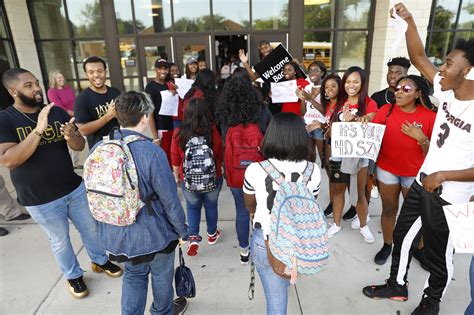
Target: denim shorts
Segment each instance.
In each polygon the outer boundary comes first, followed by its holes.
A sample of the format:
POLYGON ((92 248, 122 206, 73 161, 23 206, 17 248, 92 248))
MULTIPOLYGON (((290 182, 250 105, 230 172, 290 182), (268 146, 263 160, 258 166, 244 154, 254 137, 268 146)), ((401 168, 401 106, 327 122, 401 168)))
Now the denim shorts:
POLYGON ((399 176, 384 170, 381 168, 377 166, 376 177, 377 175, 377 180, 383 183, 383 184, 390 185, 400 184, 401 186, 405 188, 409 188, 412 184, 415 179, 415 176, 412 177, 408 176, 399 176))
POLYGON ((324 138, 324 133, 323 129, 319 128, 308 132, 309 137, 315 139, 319 140, 323 140, 324 138))

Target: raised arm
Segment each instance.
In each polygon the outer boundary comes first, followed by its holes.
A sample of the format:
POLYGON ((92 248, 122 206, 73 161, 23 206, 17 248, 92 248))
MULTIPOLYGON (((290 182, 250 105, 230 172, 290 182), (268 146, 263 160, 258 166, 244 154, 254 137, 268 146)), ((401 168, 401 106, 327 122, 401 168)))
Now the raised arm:
POLYGON ((417 27, 414 20, 412 14, 408 10, 403 3, 399 3, 395 5, 396 13, 407 22, 408 28, 405 35, 406 37, 407 48, 411 63, 422 73, 422 75, 432 83, 433 79, 435 75, 438 71, 436 67, 430 62, 425 52, 424 46, 418 32, 417 27))
POLYGON ((258 79, 259 77, 259 75, 254 72, 250 66, 248 62, 248 54, 245 53, 243 49, 240 49, 239 52, 239 57, 247 72, 252 81, 254 81, 258 79))

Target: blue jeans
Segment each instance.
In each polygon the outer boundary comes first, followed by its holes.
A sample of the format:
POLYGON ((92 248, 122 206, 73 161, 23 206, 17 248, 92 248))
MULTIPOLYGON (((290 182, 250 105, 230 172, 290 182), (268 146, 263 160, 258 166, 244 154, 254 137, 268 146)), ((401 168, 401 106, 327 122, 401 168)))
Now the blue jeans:
POLYGON ((470 279, 470 285, 471 301, 467 308, 466 309, 464 314, 466 315, 470 315, 474 314, 474 255, 471 260, 469 273, 470 279))
POLYGON ((174 295, 173 291, 174 263, 175 252, 168 254, 156 254, 154 258, 151 262, 134 265, 127 261, 125 265, 122 289, 121 306, 123 315, 140 315, 144 314, 147 300, 148 280, 148 276, 151 272, 151 283, 153 295, 153 302, 150 308, 150 314, 173 314, 173 299, 174 295))
POLYGON ((257 228, 253 233, 252 238, 251 253, 253 262, 255 265, 263 286, 266 299, 267 314, 276 315, 282 314, 287 314, 288 294, 288 288, 290 284, 289 280, 283 278, 275 274, 269 262, 263 236, 263 230, 257 228))
POLYGON ((230 187, 233 197, 235 205, 236 211, 236 228, 239 245, 242 248, 247 248, 249 245, 249 229, 250 221, 249 210, 245 207, 243 193, 243 189, 239 188, 234 188, 230 187))
POLYGON ((216 180, 216 189, 210 192, 200 193, 202 192, 188 192, 184 187, 184 183, 181 182, 182 191, 186 201, 187 211, 187 217, 189 229, 189 236, 199 236, 199 228, 201 216, 201 209, 203 204, 204 204, 207 227, 207 233, 212 236, 217 231, 218 209, 218 199, 223 180, 222 177, 216 180))
POLYGON ((62 272, 67 279, 75 279, 80 277, 84 274, 78 262, 71 243, 69 233, 68 217, 79 232, 82 240, 90 258, 95 263, 101 265, 106 263, 108 259, 104 250, 99 247, 96 223, 91 214, 88 205, 84 183, 82 182, 76 189, 67 195, 45 204, 25 207, 33 219, 41 226, 48 236, 53 254, 62 272))

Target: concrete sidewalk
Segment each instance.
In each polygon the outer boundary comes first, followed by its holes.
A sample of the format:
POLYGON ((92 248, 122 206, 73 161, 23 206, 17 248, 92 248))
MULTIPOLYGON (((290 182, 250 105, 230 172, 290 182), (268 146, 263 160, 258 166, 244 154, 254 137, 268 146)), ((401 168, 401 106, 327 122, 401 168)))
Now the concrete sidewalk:
MULTIPOLYGON (((31 220, 19 223, 0 221, 0 226, 7 228, 11 234, 0 238, 0 314, 120 314, 121 279, 113 279, 101 274, 93 273, 90 268, 90 261, 75 228, 71 225, 71 239, 82 267, 85 271, 85 279, 91 294, 83 300, 76 300, 70 296, 64 279, 51 253, 47 236, 38 225, 31 220)), ((369 225, 377 239, 374 245, 366 244, 356 230, 352 230, 349 223, 345 222, 342 231, 330 240, 331 256, 328 269, 317 276, 298 279, 297 288, 303 312, 307 314, 410 314, 420 301, 423 287, 428 274, 414 260, 410 269, 410 299, 405 303, 367 299, 361 292, 363 286, 382 283, 389 276, 390 262, 381 267, 373 263, 373 257, 383 244, 380 229, 380 199, 374 199, 369 209, 372 219, 369 225)), ((216 245, 210 246, 204 241, 198 255, 194 257, 185 256, 186 264, 192 268, 197 288, 197 298, 190 299, 186 314, 265 314, 265 302, 263 290, 257 275, 254 301, 248 301, 247 293, 250 277, 250 267, 240 265, 235 228, 235 218, 233 200, 229 189, 224 186, 219 199, 219 226, 224 234, 216 245)), ((441 305, 441 314, 462 314, 470 299, 468 275, 470 255, 456 255, 454 276, 441 305)), ((301 314, 294 287, 289 288, 289 314, 301 314)), ((327 178, 323 175, 322 191, 318 200, 324 208, 328 203, 327 178)), ((0 173, 4 176, 10 191, 14 194, 7 170, 0 167, 0 173)), ((205 235, 205 222, 201 226, 201 234, 205 235)), ((151 304, 151 290, 148 295, 151 304)))

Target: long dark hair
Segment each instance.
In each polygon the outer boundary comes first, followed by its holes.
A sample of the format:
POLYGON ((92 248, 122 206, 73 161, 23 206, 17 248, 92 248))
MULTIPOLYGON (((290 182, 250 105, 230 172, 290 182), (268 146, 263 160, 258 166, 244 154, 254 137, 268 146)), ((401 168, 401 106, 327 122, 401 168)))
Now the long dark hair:
POLYGON ((216 119, 220 125, 231 127, 240 124, 256 123, 260 120, 263 103, 259 93, 253 86, 246 75, 241 73, 248 73, 244 68, 238 68, 230 78, 226 80, 225 84, 216 107, 216 119))
MULTIPOLYGON (((415 101, 416 106, 421 105, 430 110, 436 112, 437 110, 431 100, 429 96, 430 88, 427 82, 423 77, 416 75, 409 75, 399 79, 397 82, 397 86, 401 80, 407 79, 412 81, 415 85, 418 91, 420 91, 420 95, 415 101)), ((394 98, 393 104, 392 102, 389 110, 387 113, 385 123, 392 112, 396 103, 394 98)))
POLYGON ((339 92, 341 88, 341 83, 342 81, 338 74, 330 74, 326 76, 325 76, 321 83, 320 94, 320 98, 321 104, 324 108, 326 110, 328 105, 330 104, 330 100, 327 96, 325 90, 325 86, 328 80, 335 80, 338 85, 338 95, 340 94, 339 92))
POLYGON ((185 112, 184 119, 176 136, 179 138, 179 144, 180 148, 184 151, 187 143, 193 136, 203 136, 206 140, 207 144, 212 148, 212 143, 213 125, 208 114, 209 110, 207 101, 201 98, 191 98, 186 108, 185 112))
POLYGON ((185 98, 192 98, 197 89, 201 90, 204 94, 204 98, 207 102, 209 107, 212 121, 214 120, 215 110, 215 105, 217 98, 216 80, 213 72, 209 69, 204 69, 197 72, 196 79, 193 84, 191 88, 185 96, 185 98))
POLYGON ((358 115, 361 116, 365 115, 368 92, 367 76, 365 70, 357 66, 352 66, 346 70, 343 76, 339 91, 338 96, 336 107, 332 115, 331 120, 332 122, 337 121, 338 114, 339 110, 343 107, 348 98, 348 95, 345 89, 345 84, 348 78, 352 73, 357 72, 359 73, 361 80, 361 88, 359 92, 358 99, 358 115))

